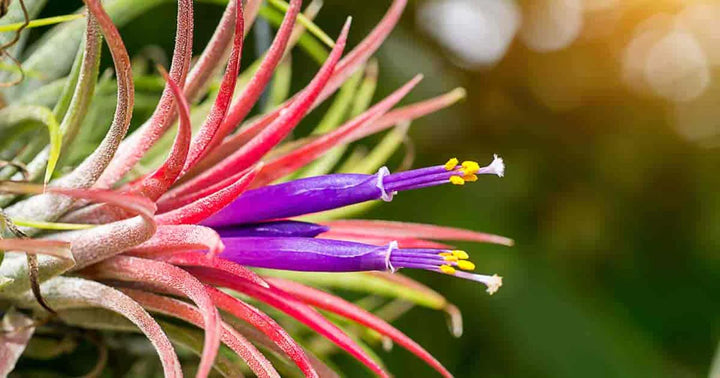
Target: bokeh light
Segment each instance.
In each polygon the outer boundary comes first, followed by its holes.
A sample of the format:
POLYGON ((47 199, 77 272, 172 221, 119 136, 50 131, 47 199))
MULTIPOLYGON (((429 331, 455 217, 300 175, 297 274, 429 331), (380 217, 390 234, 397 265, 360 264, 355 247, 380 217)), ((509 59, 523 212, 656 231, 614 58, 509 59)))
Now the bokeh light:
POLYGON ((503 58, 520 25, 520 13, 519 8, 514 2, 508 1, 482 0, 442 0, 422 4, 418 9, 417 20, 421 27, 454 55, 459 65, 470 68, 475 68, 489 66, 503 58))

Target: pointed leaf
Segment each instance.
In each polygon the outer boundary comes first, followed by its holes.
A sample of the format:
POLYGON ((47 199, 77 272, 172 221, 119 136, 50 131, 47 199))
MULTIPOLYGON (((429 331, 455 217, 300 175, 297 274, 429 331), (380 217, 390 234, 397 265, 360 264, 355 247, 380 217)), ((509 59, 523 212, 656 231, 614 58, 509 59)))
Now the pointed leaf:
MULTIPOLYGON (((108 15, 103 8, 99 0, 85 0, 89 11, 96 20, 104 36, 113 58, 118 84, 117 104, 113 121, 107 134, 97 149, 70 173, 55 181, 53 186, 78 188, 92 186, 104 171, 126 133, 130 122, 134 100, 133 84, 131 75, 130 60, 123 42, 117 29, 108 15)), ((15 204, 7 209, 8 216, 24 219, 47 221, 54 220, 68 210, 73 203, 72 199, 50 194, 46 194, 33 197, 15 204)))
MULTIPOLYGON (((41 285, 46 300, 53 308, 58 310, 93 307, 101 307, 121 314, 137 326, 149 339, 159 354, 165 377, 182 377, 181 367, 173 347, 162 330, 152 317, 136 302, 124 294, 114 289, 96 282, 78 278, 59 277, 50 280, 41 285)), ((33 295, 29 293, 22 296, 19 303, 24 306, 33 307, 37 306, 33 295)))
POLYGON ((217 133, 214 137, 210 147, 212 148, 221 142, 223 138, 239 124, 245 117, 259 98, 271 77, 282 57, 292 32, 296 17, 299 12, 302 0, 292 0, 290 7, 287 11, 283 22, 257 71, 237 101, 231 107, 226 117, 220 126, 217 133))
POLYGON ((427 351, 414 341, 388 323, 369 312, 341 298, 323 291, 294 282, 287 280, 270 278, 269 282, 273 285, 293 295, 297 298, 308 304, 331 312, 354 321, 372 329, 388 337, 397 343, 404 347, 417 356, 445 377, 452 377, 451 373, 427 351))
POLYGON ((402 87, 361 115, 353 119, 339 128, 324 135, 319 138, 276 159, 267 164, 261 172, 257 180, 253 185, 257 187, 267 184, 296 170, 315 159, 336 145, 343 144, 345 138, 353 133, 360 128, 376 119, 391 108, 411 90, 423 77, 419 75, 413 79, 402 87))
POLYGON ((286 331, 270 317, 256 308, 209 285, 207 289, 217 307, 247 322, 262 332, 272 340, 300 369, 306 377, 318 377, 318 373, 316 372, 302 348, 298 345, 286 331))
POLYGON ((172 293, 186 296, 196 303, 202 315, 206 332, 205 343, 199 369, 199 376, 206 376, 209 372, 219 348, 221 327, 219 315, 204 287, 196 278, 181 269, 166 263, 134 257, 116 256, 88 268, 83 273, 87 276, 99 279, 113 279, 125 281, 145 283, 157 286, 172 293))
POLYGON ((240 60, 243 43, 243 20, 242 6, 236 6, 237 11, 236 15, 235 30, 232 51, 217 96, 208 116, 191 144, 186 163, 183 169, 184 172, 193 167, 206 153, 211 146, 211 142, 216 137, 221 139, 225 136, 220 134, 221 130, 221 124, 226 117, 233 95, 240 66, 240 60))
POLYGON ((191 224, 198 223, 219 211, 228 205, 238 197, 242 192, 246 190, 255 178, 261 166, 257 166, 243 175, 236 181, 230 185, 220 190, 174 210, 159 215, 155 218, 158 224, 191 224))
POLYGON ((396 109, 387 113, 371 126, 358 131, 353 139, 359 139, 376 133, 386 129, 402 121, 410 121, 438 111, 452 105, 466 96, 466 91, 462 88, 457 88, 447 93, 424 101, 396 109))
POLYGON ((513 240, 500 236, 456 228, 414 223, 376 220, 338 220, 325 223, 331 228, 331 231, 351 235, 361 235, 395 238, 419 238, 445 240, 470 241, 476 242, 489 243, 511 246, 514 244, 513 240))
POLYGON ((286 313, 332 341, 370 369, 376 374, 382 377, 390 376, 348 336, 316 311, 282 291, 274 288, 266 288, 249 283, 243 280, 238 280, 224 273, 203 268, 187 268, 190 272, 208 282, 235 290, 261 301, 286 313))
MULTIPOLYGON (((175 345, 181 346, 189 350, 198 357, 202 357, 203 337, 203 332, 193 329, 188 326, 183 326, 165 321, 158 321, 161 327, 175 345)), ((237 359, 233 359, 225 355, 221 348, 221 353, 219 353, 213 366, 216 371, 227 378, 240 378, 244 377, 243 373, 244 367, 242 363, 237 359)), ((129 374, 137 374, 137 372, 131 369, 129 374)))
POLYGON ((297 101, 293 102, 282 114, 265 129, 245 145, 210 169, 196 177, 184 185, 185 192, 191 192, 218 182, 227 176, 243 170, 254 164, 288 135, 304 116, 312 103, 317 97, 330 78, 332 72, 344 49, 351 19, 348 19, 329 58, 310 83, 298 97, 297 101))
POLYGON ((194 266, 211 268, 224 272, 237 278, 244 279, 255 284, 265 287, 270 287, 262 278, 252 271, 239 264, 219 258, 208 259, 207 256, 194 252, 179 252, 171 255, 165 255, 154 257, 157 259, 174 265, 183 266, 194 266))
POLYGON ((210 257, 220 253, 224 249, 224 245, 217 232, 210 228, 197 225, 159 225, 153 237, 141 244, 126 251, 125 253, 135 256, 153 258, 151 256, 191 250, 207 250, 210 257))
MULTIPOLYGON (((203 318, 201 312, 195 307, 185 302, 175 299, 138 290, 128 289, 121 290, 150 311, 157 312, 177 318, 188 322, 200 328, 203 328, 203 318)), ((241 334, 225 323, 221 321, 221 341, 247 362, 252 371, 260 377, 279 377, 279 375, 270 362, 246 339, 241 334)), ((201 369, 196 376, 203 377, 207 375, 201 369)))
MULTIPOLYGON (((166 86, 154 113, 149 120, 142 125, 126 139, 122 143, 109 165, 97 182, 97 187, 106 188, 117 182, 121 178, 133 167, 163 134, 174 120, 174 105, 175 99, 170 88, 166 86)), ((192 0, 178 0, 177 24, 174 49, 170 72, 171 79, 181 87, 185 85, 185 81, 190 65, 190 60, 192 55, 193 27, 193 9, 192 0)), ((193 98, 192 94, 186 97, 193 98)))

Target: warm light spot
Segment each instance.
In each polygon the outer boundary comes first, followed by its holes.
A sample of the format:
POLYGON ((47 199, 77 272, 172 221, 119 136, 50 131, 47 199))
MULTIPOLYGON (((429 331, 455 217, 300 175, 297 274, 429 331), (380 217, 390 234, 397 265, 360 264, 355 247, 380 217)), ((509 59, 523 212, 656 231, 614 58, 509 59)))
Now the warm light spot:
POLYGON ((521 23, 521 17, 519 8, 515 1, 479 0, 436 0, 420 3, 417 14, 417 22, 425 31, 452 54, 455 61, 458 65, 468 68, 480 68, 490 66, 501 60, 509 47, 521 23))
POLYGON ((669 100, 677 102, 685 102, 695 99, 705 91, 710 81, 710 73, 707 59, 704 52, 694 36, 688 32, 680 30, 675 30, 662 38, 649 50, 644 70, 645 79, 656 94, 669 100))
POLYGON ((523 9, 523 21, 519 36, 530 49, 540 52, 556 51, 568 47, 580 34, 583 24, 583 8, 581 0, 535 0, 521 2, 523 9))

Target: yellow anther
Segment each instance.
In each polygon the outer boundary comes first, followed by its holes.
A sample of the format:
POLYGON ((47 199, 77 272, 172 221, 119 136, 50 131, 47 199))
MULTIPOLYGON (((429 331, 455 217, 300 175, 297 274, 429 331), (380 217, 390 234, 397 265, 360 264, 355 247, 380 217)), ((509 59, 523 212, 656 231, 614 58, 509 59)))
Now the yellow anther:
POLYGON ((463 185, 465 184, 465 180, 462 177, 458 176, 451 176, 449 179, 450 182, 455 185, 463 185))
POLYGON ((457 267, 463 270, 471 271, 475 269, 475 264, 467 260, 459 260, 457 263, 457 267))
POLYGON ((462 178, 467 182, 474 182, 478 180, 478 177, 474 174, 467 174, 469 175, 464 175, 462 178))
POLYGON ((455 256, 445 256, 444 259, 445 261, 452 262, 457 262, 458 260, 459 259, 455 256))
POLYGON ((456 270, 452 267, 448 265, 441 265, 439 268, 440 271, 447 274, 455 274, 456 270))
POLYGON ((452 253, 451 254, 459 259, 464 260, 469 258, 469 256, 465 251, 459 250, 454 250, 450 252, 452 253))
POLYGON ((464 175, 467 175, 474 174, 479 171, 480 167, 480 166, 477 162, 473 161, 464 161, 462 164, 462 171, 464 175))
POLYGON ((443 257, 454 256, 454 254, 450 252, 441 252, 443 253, 439 253, 438 255, 443 257))
POLYGON ((458 165, 459 161, 457 158, 450 158, 445 164, 445 166, 444 166, 447 171, 450 171, 454 169, 458 165))

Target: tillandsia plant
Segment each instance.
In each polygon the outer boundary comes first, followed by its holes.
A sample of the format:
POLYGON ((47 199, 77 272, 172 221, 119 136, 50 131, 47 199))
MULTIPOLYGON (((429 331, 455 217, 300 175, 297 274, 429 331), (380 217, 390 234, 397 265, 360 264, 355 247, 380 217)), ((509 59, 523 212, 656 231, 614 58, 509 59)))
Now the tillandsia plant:
MULTIPOLYGON (((373 204, 389 201, 399 192, 446 184, 463 185, 485 175, 504 176, 503 160, 495 155, 486 166, 453 158, 434 166, 391 173, 383 164, 403 144, 410 121, 450 105, 463 96, 461 89, 411 105, 395 106, 421 79, 420 75, 370 107, 377 78, 377 64, 371 57, 396 24, 407 1, 394 0, 375 28, 354 49, 346 49, 350 18, 333 41, 312 22, 320 7, 313 1, 301 12, 301 1, 230 0, 212 38, 198 58, 192 59, 193 1, 178 0, 176 39, 169 72, 153 69, 147 53, 130 58, 117 27, 164 0, 85 0, 86 9, 63 19, 27 50, 23 36, 4 48, 19 59, 25 79, 3 90, 0 114, 0 199, 4 257, 0 270, 0 304, 4 315, 0 346, 0 377, 10 373, 23 353, 35 358, 54 358, 73 349, 72 337, 85 334, 102 351, 107 340, 129 332, 142 332, 156 350, 165 377, 184 374, 174 344, 199 356, 195 375, 239 376, 248 371, 263 378, 283 375, 336 376, 326 356, 338 349, 346 352, 379 376, 390 376, 368 344, 400 344, 445 376, 452 376, 430 353, 388 323, 415 304, 447 312, 453 334, 461 334, 460 312, 435 291, 396 272, 402 269, 424 269, 481 283, 491 295, 502 285, 499 276, 475 274, 467 253, 440 242, 447 239, 512 245, 511 239, 483 233, 424 224, 348 219, 373 204), (258 16, 278 27, 273 40, 256 62, 239 71, 244 39, 258 16), (322 63, 320 69, 303 89, 290 97, 291 53, 296 44, 322 63), (332 97, 332 103, 318 125, 309 135, 290 135, 306 114, 332 97), (99 74, 102 40, 110 50, 115 70, 99 74), (386 131, 374 148, 366 151, 351 144, 357 140, 386 131), (353 302, 332 294, 334 290, 352 291, 364 297, 353 302), (132 113, 151 115, 137 127, 131 127, 132 113)), ((0 25, 14 31, 38 15, 47 0, 14 1, 0 25)), ((7 64, 0 73, 7 80, 17 76, 20 69, 7 64)), ((100 373, 107 356, 104 352, 92 374, 100 373)), ((144 375, 135 364, 128 374, 144 375)), ((0 34, 4 42, 14 37, 0 34)))

